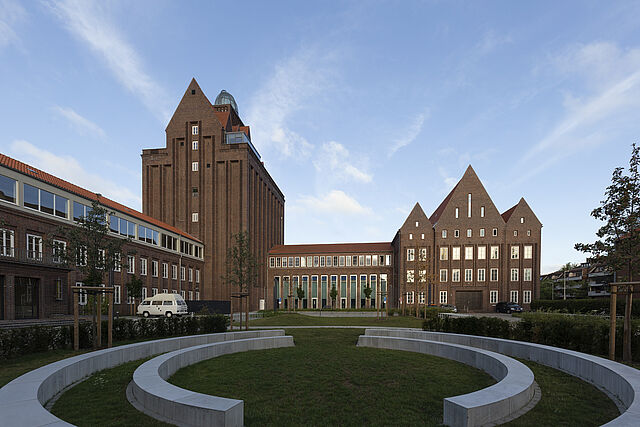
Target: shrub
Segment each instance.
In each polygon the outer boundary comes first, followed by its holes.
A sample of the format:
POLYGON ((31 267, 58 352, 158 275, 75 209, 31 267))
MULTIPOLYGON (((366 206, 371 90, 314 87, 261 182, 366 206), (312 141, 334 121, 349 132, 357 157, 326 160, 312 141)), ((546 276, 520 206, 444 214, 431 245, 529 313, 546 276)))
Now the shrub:
MULTIPOLYGON (((119 341, 151 339, 182 335, 189 335, 225 332, 228 326, 228 319, 225 315, 216 314, 210 316, 184 317, 180 318, 136 319, 121 318, 113 320, 113 341, 119 341)), ((73 344, 73 326, 52 327, 48 326, 33 326, 25 328, 0 330, 0 360, 7 359, 31 353, 64 348, 71 348, 73 344)), ((79 327, 79 340, 80 348, 93 348, 93 334, 91 322, 80 322, 79 327)), ((103 344, 107 339, 107 321, 103 321, 102 328, 103 344)))
MULTIPOLYGON (((557 300, 534 300, 531 304, 531 309, 535 311, 545 311, 560 312, 576 314, 602 313, 608 315, 610 306, 610 298, 598 298, 596 299, 579 299, 557 300)), ((632 305, 632 316, 636 318, 640 317, 640 300, 635 300, 632 305)), ((625 304, 624 298, 618 298, 616 306, 617 314, 620 315, 624 314, 625 304)))

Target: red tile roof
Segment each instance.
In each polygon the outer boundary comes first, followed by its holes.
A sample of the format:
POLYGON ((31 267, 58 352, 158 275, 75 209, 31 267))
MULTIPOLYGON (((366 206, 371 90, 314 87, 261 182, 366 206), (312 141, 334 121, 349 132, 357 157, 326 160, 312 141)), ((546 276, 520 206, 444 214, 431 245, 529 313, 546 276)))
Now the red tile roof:
POLYGON ((509 219, 517 207, 519 203, 518 203, 508 210, 501 214, 501 215, 505 222, 508 222, 509 219))
POLYGON ((216 117, 222 125, 223 129, 228 130, 227 127, 229 120, 229 115, 230 115, 229 111, 215 111, 214 109, 214 113, 216 117))
POLYGON ((392 242, 380 242, 376 243, 342 243, 320 244, 283 245, 275 245, 269 252, 270 255, 291 254, 340 253, 352 253, 356 252, 360 253, 386 251, 390 252, 393 251, 392 242))
POLYGON ((200 240, 179 229, 107 198, 75 185, 43 171, 0 153, 0 164, 23 174, 44 182, 92 201, 96 200, 104 206, 129 215, 156 226, 180 235, 195 241, 202 243, 200 240))

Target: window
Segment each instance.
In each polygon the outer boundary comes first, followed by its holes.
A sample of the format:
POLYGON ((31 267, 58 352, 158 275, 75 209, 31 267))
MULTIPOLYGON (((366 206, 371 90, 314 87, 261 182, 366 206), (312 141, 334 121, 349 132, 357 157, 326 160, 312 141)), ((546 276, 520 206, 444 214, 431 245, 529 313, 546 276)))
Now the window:
POLYGON ((455 209, 455 218, 459 218, 459 209, 457 206, 455 209))
POLYGON ((154 260, 152 260, 152 276, 154 277, 158 277, 158 261, 154 260))
POLYGON ((0 229, 0 256, 4 256, 13 257, 14 255, 14 231, 6 229, 0 229))
POLYGON ((295 267, 300 267, 300 257, 295 257, 295 264, 294 262, 295 267))
POLYGON ((196 140, 192 141, 192 150, 198 150, 198 142, 199 141, 196 140))
POLYGON ((181 281, 185 281, 186 272, 186 268, 183 266, 181 266, 180 271, 180 279, 181 281))
POLYGON ((64 292, 63 291, 63 286, 62 281, 60 278, 56 278, 58 279, 55 279, 55 299, 58 300, 62 300, 64 292))
MULTIPOLYGON (((42 237, 34 235, 27 234, 27 258, 29 259, 42 260, 42 237)), ((85 250, 85 265, 86 263, 86 248, 85 250)))
MULTIPOLYGON (((82 291, 78 292, 78 304, 81 305, 86 305, 87 303, 87 292, 85 291, 82 291)), ((79 287, 81 287, 85 285, 81 282, 76 282, 76 286, 79 287)))
POLYGON ((511 291, 510 292, 510 302, 517 303, 518 303, 518 292, 517 290, 513 290, 511 291))
POLYGON ((135 272, 135 257, 131 255, 128 255, 127 258, 127 273, 132 274, 136 273, 135 272))
POLYGON ((473 279, 473 269, 465 269, 465 282, 471 282, 473 279))
POLYGON ((121 286, 119 285, 114 285, 114 304, 121 304, 121 286))
POLYGON ((188 291, 188 296, 189 300, 193 300, 193 291, 188 291))
POLYGON ((493 228, 492 233, 492 235, 495 236, 493 237, 498 236, 498 230, 497 228, 493 228))
POLYGON ((474 249, 473 246, 466 246, 465 249, 465 260, 472 260, 473 258, 474 249))
POLYGON ((408 249, 407 250, 407 261, 414 261, 415 259, 415 250, 412 248, 408 249))
POLYGON ((483 282, 486 280, 486 270, 483 268, 477 270, 477 280, 483 282))
MULTIPOLYGON (((23 185, 24 197, 23 206, 63 218, 67 218, 68 208, 68 199, 26 184, 23 185)), ((0 199, 4 199, 1 194, 0 199)))
POLYGON ((448 260, 448 247, 440 247, 440 260, 448 260))
POLYGON ((523 281, 531 281, 532 279, 532 269, 530 268, 524 268, 523 271, 523 281))
POLYGON ((499 246, 491 246, 490 252, 491 250, 490 257, 492 259, 499 259, 499 246))
POLYGON ((412 240, 413 238, 413 234, 411 233, 409 233, 409 239, 412 240))
POLYGON ((55 263, 62 263, 64 260, 64 256, 66 249, 66 242, 54 239, 53 241, 52 248, 52 253, 53 257, 52 261, 55 263))
POLYGON ((198 214, 199 213, 196 212, 192 213, 192 222, 198 222, 198 214))
POLYGON ((520 219, 520 223, 523 224, 524 224, 525 220, 524 217, 521 217, 520 219))
POLYGON ((472 237, 472 229, 467 229, 467 236, 468 238, 472 237))
POLYGON ((447 291, 440 291, 439 295, 440 303, 441 304, 447 304, 447 291))
POLYGON ((345 257, 346 265, 347 266, 351 266, 351 256, 347 256, 345 257))
POLYGON ((345 256, 339 256, 339 266, 341 267, 345 266, 345 256))
POLYGON ((426 261, 427 253, 427 249, 425 248, 420 248, 419 255, 419 261, 426 261))
POLYGON ((193 282, 193 270, 194 269, 190 268, 188 270, 189 275, 188 273, 189 282, 193 282))
POLYGON ((496 268, 492 268, 490 271, 490 281, 498 281, 498 269, 496 268))
POLYGON ((519 246, 511 246, 511 259, 518 259, 519 257, 519 246))
POLYGON ((413 283, 414 281, 414 270, 407 270, 407 283, 413 283))
POLYGON ((460 234, 459 232, 460 231, 456 229, 455 231, 454 229, 454 237, 457 238, 458 238, 460 234))
POLYGON ((424 240, 424 233, 421 233, 421 239, 424 240))
POLYGON ((517 235, 517 230, 514 230, 513 234, 515 238, 516 236, 517 238, 518 233, 517 235))
POLYGON ((168 279, 168 263, 164 263, 163 261, 162 266, 162 277, 166 279, 167 277, 168 279))
POLYGON ((158 289, 156 288, 152 288, 152 296, 154 296, 158 294, 158 289))
MULTIPOLYGON (((138 224, 138 240, 141 241, 152 244, 157 245, 159 244, 159 232, 147 227, 138 224)), ((181 249, 184 249, 183 245, 186 243, 181 241, 181 249)))
POLYGON ((198 135, 199 131, 199 127, 197 125, 193 125, 192 128, 192 135, 198 135))
POLYGON ((482 228, 479 231, 479 236, 481 237, 485 237, 485 230, 486 229, 482 228))
MULTIPOLYGON (((282 257, 282 267, 285 268, 286 268, 288 264, 287 263, 287 257, 282 257)), ((324 262, 322 262, 322 266, 324 266, 324 262)))
POLYGON ((460 247, 455 246, 453 247, 452 248, 452 260, 460 260, 460 247))
MULTIPOLYGON (((162 292, 163 294, 167 294, 168 293, 168 289, 163 289, 162 292)), ((174 293, 176 293, 176 291, 171 292, 174 293)))
POLYGON ((73 204, 73 219, 76 221, 80 221, 80 220, 85 218, 87 214, 90 209, 89 207, 80 203, 74 201, 73 204))
POLYGON ((483 217, 485 216, 485 207, 483 206, 481 206, 480 212, 480 216, 483 217))
POLYGON ((145 258, 140 258, 140 275, 147 275, 147 259, 145 258))
MULTIPOLYGON (((126 237, 135 238, 135 224, 122 218, 120 218, 114 215, 110 215, 109 220, 110 231, 114 233, 119 234, 126 237)), ((146 239, 146 228, 144 232, 145 234, 144 239, 146 239)))
POLYGON ((201 292, 197 291, 196 290, 195 295, 196 300, 200 300, 200 293, 201 292))
POLYGON ((119 272, 121 271, 122 257, 120 253, 116 253, 114 257, 114 270, 115 272, 119 272))
POLYGON ((525 246, 524 247, 524 259, 531 259, 532 257, 532 247, 531 245, 527 245, 525 246))
POLYGON ((447 274, 448 270, 446 269, 440 269, 440 282, 446 282, 447 280, 447 274))
POLYGON ((517 268, 513 268, 510 270, 511 274, 510 275, 511 281, 518 281, 519 271, 517 268))
POLYGON ((313 265, 314 267, 318 267, 319 265, 319 258, 318 256, 314 256, 313 259, 313 265))
POLYGON ((200 271, 201 270, 197 269, 195 271, 195 281, 196 283, 200 283, 200 271))
POLYGON ((87 264, 87 248, 85 247, 80 247, 76 248, 76 264, 79 266, 86 266, 87 264))
POLYGON ((477 258, 480 260, 482 260, 486 259, 486 246, 478 246, 478 254, 477 258))
MULTIPOLYGON (((372 255, 371 258, 371 265, 373 266, 377 266, 377 264, 378 256, 376 255, 372 255)), ((335 260, 334 261, 335 263, 335 260)))
POLYGON ((386 265, 389 266, 391 265, 391 255, 386 255, 386 265))
POLYGON ((333 265, 332 262, 332 257, 328 256, 326 258, 326 265, 327 267, 331 267, 333 265))
POLYGON ((269 260, 269 266, 270 268, 274 268, 275 266, 275 259, 274 257, 270 257, 269 260))
POLYGON ((442 230, 442 238, 447 238, 447 230, 442 230))
POLYGON ((278 257, 276 259, 276 266, 277 268, 281 267, 281 259, 282 258, 278 257))
POLYGON ((527 236, 531 236, 531 230, 527 230, 527 236))
POLYGON ((359 259, 359 264, 360 266, 364 266, 364 257, 365 256, 361 255, 357 258, 359 259))
POLYGON ((468 195, 468 217, 471 218, 472 216, 472 195, 470 192, 468 195))
POLYGON ((412 303, 413 305, 413 297, 414 293, 412 290, 411 292, 407 292, 406 298, 407 300, 407 304, 411 305, 412 303))
POLYGON ((490 303, 493 304, 497 304, 498 300, 498 291, 496 290, 491 290, 490 293, 490 303))
POLYGON ((531 302, 531 292, 530 290, 527 290, 523 291, 523 303, 526 304, 530 304, 531 302))
POLYGON ((459 282, 460 280, 460 269, 452 269, 452 281, 455 282, 459 282))
MULTIPOLYGON (((312 267, 313 263, 313 257, 311 256, 307 256, 306 259, 306 267, 312 267)), ((304 267, 304 264, 303 265, 304 267)))
POLYGON ((192 162, 192 171, 196 172, 197 170, 198 172, 198 162, 192 162))
POLYGON ((417 227, 419 227, 419 223, 417 220, 415 223, 416 228, 417 227))
POLYGON ((0 175, 0 200, 4 200, 4 201, 16 204, 16 189, 17 181, 11 178, 7 177, 3 175, 0 175))
POLYGON ((177 265, 172 265, 172 278, 173 280, 177 280, 177 265))

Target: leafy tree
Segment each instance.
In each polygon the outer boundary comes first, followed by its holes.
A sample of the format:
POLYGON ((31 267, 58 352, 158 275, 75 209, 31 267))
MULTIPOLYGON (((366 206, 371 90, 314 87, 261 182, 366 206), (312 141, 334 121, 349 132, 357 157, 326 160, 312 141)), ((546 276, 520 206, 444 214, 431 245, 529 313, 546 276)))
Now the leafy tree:
MULTIPOLYGON (((250 241, 246 230, 233 235, 231 239, 235 240, 235 244, 228 249, 226 261, 227 273, 222 279, 232 289, 237 289, 237 292, 248 297, 249 285, 257 285, 258 271, 258 263, 254 255, 250 249, 250 241)), ((246 314, 247 322, 246 329, 248 329, 248 318, 249 304, 247 300, 246 314)), ((244 296, 240 298, 242 304, 244 296)))
MULTIPOLYGON (((605 191, 605 199, 600 202, 600 206, 592 211, 591 216, 605 223, 598 229, 596 234, 598 238, 594 243, 579 243, 574 246, 579 251, 591 253, 594 260, 605 265, 631 282, 638 278, 638 256, 640 248, 640 148, 633 143, 631 156, 627 174, 622 166, 614 169, 611 183, 605 191)), ((626 362, 631 360, 631 315, 633 286, 632 285, 626 295, 625 314, 623 340, 623 358, 626 362)))
POLYGON ((373 291, 371 287, 370 287, 368 283, 367 285, 363 290, 363 292, 368 303, 369 303, 371 295, 373 291))
POLYGON ((302 307, 302 302, 304 298, 305 294, 305 292, 301 285, 300 284, 296 290, 297 297, 299 301, 300 307, 302 307))
POLYGON ((335 303, 338 293, 338 292, 335 286, 333 286, 330 292, 330 296, 332 301, 332 308, 335 308, 335 303))
POLYGON ((553 299, 554 290, 553 290, 555 283, 552 279, 548 278, 543 280, 542 279, 540 286, 540 299, 544 300, 549 299, 547 300, 553 299))
POLYGON ((127 290, 128 296, 132 298, 133 302, 134 309, 133 313, 135 314, 135 300, 142 297, 143 282, 137 275, 133 275, 127 285, 127 290))

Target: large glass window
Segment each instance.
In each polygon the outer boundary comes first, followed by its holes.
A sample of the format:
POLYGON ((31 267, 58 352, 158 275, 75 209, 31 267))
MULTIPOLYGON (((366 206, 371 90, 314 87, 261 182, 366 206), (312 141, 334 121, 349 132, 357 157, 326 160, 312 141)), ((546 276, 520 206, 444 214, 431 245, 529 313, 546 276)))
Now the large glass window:
POLYGON ((39 192, 37 188, 27 184, 24 184, 23 205, 30 208, 38 210, 39 208, 39 192))
POLYGON ((4 256, 13 257, 14 255, 14 231, 6 229, 0 229, 0 256, 4 256))
POLYGON ((53 215, 54 213, 54 194, 44 190, 40 190, 40 211, 53 215))
POLYGON ((0 175, 0 200, 2 200, 13 203, 16 203, 16 180, 10 178, 2 175, 0 175))
POLYGON ((89 210, 89 207, 80 203, 74 201, 73 204, 73 219, 76 221, 80 221, 80 220, 85 218, 89 210))

